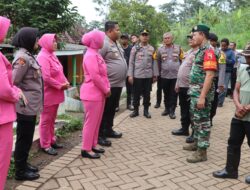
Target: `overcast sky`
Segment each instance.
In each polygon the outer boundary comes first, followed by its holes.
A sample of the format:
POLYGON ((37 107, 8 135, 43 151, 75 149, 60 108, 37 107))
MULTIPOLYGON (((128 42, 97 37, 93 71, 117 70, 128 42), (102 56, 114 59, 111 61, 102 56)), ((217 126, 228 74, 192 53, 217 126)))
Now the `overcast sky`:
MULTIPOLYGON (((81 15, 85 16, 87 22, 89 22, 93 20, 97 20, 101 21, 102 19, 102 17, 99 17, 97 12, 95 10, 96 4, 91 0, 71 0, 71 1, 73 5, 78 7, 78 10, 81 15)), ((157 8, 161 5, 170 1, 171 0, 149 0, 148 4, 149 4, 157 8)))

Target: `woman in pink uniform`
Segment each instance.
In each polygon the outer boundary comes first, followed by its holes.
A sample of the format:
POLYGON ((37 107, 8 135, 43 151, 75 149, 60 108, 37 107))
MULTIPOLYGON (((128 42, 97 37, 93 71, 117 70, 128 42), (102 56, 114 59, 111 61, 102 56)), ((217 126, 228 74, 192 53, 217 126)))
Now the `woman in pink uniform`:
MULTIPOLYGON (((12 66, 3 54, 0 51, 0 79, 1 83, 0 88, 0 190, 3 190, 5 183, 11 156, 13 140, 13 132, 12 134, 13 123, 16 119, 16 115, 15 104, 18 100, 22 99, 26 104, 27 102, 21 90, 14 86, 12 80, 12 66)), ((10 20, 4 17, 0 17, 0 43, 2 43, 6 35, 10 25, 10 20)))
POLYGON ((84 54, 83 67, 85 80, 81 87, 80 94, 81 99, 84 107, 85 113, 85 119, 83 131, 82 149, 81 153, 82 157, 94 159, 100 158, 100 153, 104 153, 106 151, 101 148, 97 148, 97 143, 100 124, 104 108, 105 103, 105 99, 111 95, 110 90, 110 86, 107 75, 107 69, 106 65, 98 50, 102 48, 104 41, 105 33, 97 30, 93 30, 82 37, 82 43, 87 47, 87 51, 85 55, 84 54))
POLYGON ((64 77, 63 68, 60 62, 56 56, 54 52, 57 48, 57 42, 55 34, 44 34, 40 39, 38 43, 42 48, 38 55, 37 60, 41 66, 42 70, 42 74, 44 82, 44 106, 43 111, 41 114, 39 127, 40 137, 40 143, 42 150, 46 153, 50 155, 57 155, 57 151, 54 149, 63 148, 63 146, 56 143, 56 138, 54 132, 54 125, 57 114, 57 111, 60 103, 64 102, 64 90, 69 88, 69 83, 65 76, 64 77))

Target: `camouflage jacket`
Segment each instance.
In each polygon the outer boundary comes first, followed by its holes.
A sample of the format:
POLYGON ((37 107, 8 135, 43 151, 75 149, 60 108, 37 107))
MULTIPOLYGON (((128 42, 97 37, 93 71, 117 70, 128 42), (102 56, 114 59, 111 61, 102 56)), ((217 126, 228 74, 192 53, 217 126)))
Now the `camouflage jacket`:
MULTIPOLYGON (((189 95, 192 97, 199 97, 202 90, 206 75, 206 71, 217 71, 218 65, 217 57, 215 54, 214 49, 210 46, 209 42, 202 47, 201 46, 195 56, 195 60, 191 70, 190 77, 190 84, 189 95)), ((207 95, 207 99, 212 102, 214 95, 214 83, 213 85, 210 89, 207 95)))

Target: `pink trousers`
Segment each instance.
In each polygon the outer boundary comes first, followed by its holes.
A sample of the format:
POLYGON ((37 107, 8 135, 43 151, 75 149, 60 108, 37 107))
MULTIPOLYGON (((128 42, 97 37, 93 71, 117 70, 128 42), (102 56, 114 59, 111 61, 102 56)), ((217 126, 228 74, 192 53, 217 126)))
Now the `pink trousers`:
POLYGON ((82 150, 90 151, 93 149, 92 148, 96 147, 98 141, 98 137, 100 125, 103 113, 105 102, 106 101, 98 101, 100 102, 92 101, 82 101, 84 107, 85 115, 85 119, 84 126, 82 132, 82 150))
POLYGON ((6 179, 8 173, 8 169, 10 164, 11 155, 12 151, 13 137, 13 122, 11 122, 9 123, 0 125, 0 190, 3 190, 5 185, 6 179))
POLYGON ((45 106, 42 113, 41 112, 39 127, 40 138, 40 142, 41 148, 49 148, 53 144, 56 142, 56 137, 54 133, 54 125, 56 118, 59 105, 55 105, 51 106, 45 106))

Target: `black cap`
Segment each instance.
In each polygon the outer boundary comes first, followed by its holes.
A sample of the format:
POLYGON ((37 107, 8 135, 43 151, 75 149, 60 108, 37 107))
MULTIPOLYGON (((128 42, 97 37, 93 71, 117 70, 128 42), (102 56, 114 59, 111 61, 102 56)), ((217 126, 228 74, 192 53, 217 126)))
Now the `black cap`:
POLYGON ((209 40, 217 42, 218 40, 218 36, 214 33, 209 33, 209 40))
POLYGON ((143 29, 143 31, 142 29, 140 33, 143 34, 149 34, 149 31, 147 29, 143 29))
POLYGON ((127 33, 123 33, 121 36, 121 38, 129 39, 129 35, 127 33))

